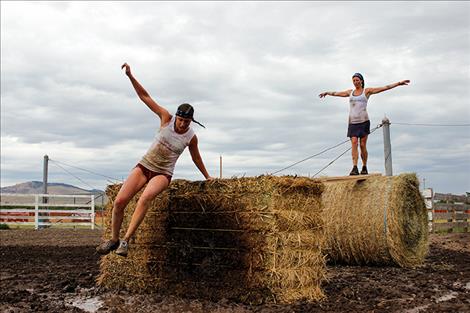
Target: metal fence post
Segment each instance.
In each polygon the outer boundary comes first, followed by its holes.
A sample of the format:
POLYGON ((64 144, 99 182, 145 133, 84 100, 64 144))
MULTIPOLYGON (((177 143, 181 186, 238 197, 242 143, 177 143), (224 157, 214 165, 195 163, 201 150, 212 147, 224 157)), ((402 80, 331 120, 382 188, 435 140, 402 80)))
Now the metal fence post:
POLYGON ((105 193, 102 193, 101 196, 102 200, 101 201, 101 212, 100 216, 101 222, 101 228, 104 229, 104 201, 105 193))
POLYGON ((384 150, 385 164, 385 175, 388 176, 393 176, 392 165, 391 141, 390 138, 390 122, 388 118, 384 117, 382 121, 383 129, 384 150))
POLYGON ((220 167, 219 173, 220 175, 219 174, 220 178, 221 180, 222 178, 222 157, 220 154, 220 160, 219 158, 220 162, 220 165, 219 163, 220 167))

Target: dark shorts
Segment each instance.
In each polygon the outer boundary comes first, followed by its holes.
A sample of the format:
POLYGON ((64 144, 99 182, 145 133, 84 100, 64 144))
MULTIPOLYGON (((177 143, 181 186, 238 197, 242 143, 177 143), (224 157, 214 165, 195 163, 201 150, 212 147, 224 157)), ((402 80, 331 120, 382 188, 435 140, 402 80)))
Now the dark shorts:
POLYGON ((169 182, 170 184, 172 177, 171 175, 155 172, 146 168, 146 167, 139 163, 134 167, 138 168, 136 167, 140 168, 147 179, 147 182, 151 180, 153 177, 161 175, 161 176, 165 176, 168 180, 168 184, 169 182))
POLYGON ((370 122, 369 120, 367 121, 362 123, 354 124, 349 124, 348 128, 347 137, 356 137, 361 138, 366 136, 370 134, 370 122))

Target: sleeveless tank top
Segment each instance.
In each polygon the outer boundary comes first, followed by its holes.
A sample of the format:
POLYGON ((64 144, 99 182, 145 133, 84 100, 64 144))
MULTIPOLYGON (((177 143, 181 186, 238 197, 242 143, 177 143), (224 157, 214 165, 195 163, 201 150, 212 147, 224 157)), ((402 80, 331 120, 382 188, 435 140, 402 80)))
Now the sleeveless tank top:
POLYGON ((152 171, 172 176, 176 162, 179 157, 188 145, 195 134, 191 127, 183 134, 177 134, 174 128, 175 116, 173 116, 168 124, 160 129, 157 133, 154 141, 139 163, 148 169, 152 171))
POLYGON ((364 88, 363 91, 359 96, 353 96, 354 90, 351 92, 349 100, 350 102, 349 123, 352 124, 356 124, 365 122, 369 120, 368 114, 366 108, 367 110, 367 104, 368 100, 366 96, 365 97, 364 88))

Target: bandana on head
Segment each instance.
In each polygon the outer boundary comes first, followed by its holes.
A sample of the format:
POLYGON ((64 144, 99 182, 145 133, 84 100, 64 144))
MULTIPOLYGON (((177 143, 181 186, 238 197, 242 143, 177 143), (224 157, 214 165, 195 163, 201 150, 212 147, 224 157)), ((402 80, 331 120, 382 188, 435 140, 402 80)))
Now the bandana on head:
POLYGON ((187 103, 182 103, 177 109, 176 116, 178 116, 184 118, 189 118, 194 122, 205 128, 205 126, 193 119, 194 109, 191 105, 187 103))
POLYGON ((365 83, 364 79, 362 75, 363 74, 357 73, 355 73, 352 77, 352 78, 357 77, 362 81, 362 87, 364 87, 365 83))

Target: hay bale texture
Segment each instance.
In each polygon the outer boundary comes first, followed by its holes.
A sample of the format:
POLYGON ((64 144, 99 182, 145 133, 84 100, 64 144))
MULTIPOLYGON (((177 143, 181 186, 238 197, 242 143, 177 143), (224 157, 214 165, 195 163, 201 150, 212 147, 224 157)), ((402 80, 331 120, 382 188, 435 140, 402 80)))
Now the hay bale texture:
POLYGON ((380 176, 373 176, 363 180, 325 181, 325 189, 322 196, 324 207, 325 232, 326 236, 325 251, 330 261, 349 264, 394 264, 405 267, 414 267, 423 263, 428 247, 427 242, 428 238, 427 213, 423 199, 419 189, 419 182, 415 174, 402 174, 394 177, 380 176))
MULTIPOLYGON (((133 291, 155 292, 213 299, 227 298, 247 303, 288 303, 300 300, 317 300, 323 297, 320 285, 325 277, 325 259, 322 250, 324 239, 321 196, 324 187, 322 183, 305 178, 261 176, 254 178, 239 178, 200 182, 176 181, 171 183, 169 189, 155 199, 136 235, 127 259, 113 254, 103 257, 101 261, 101 274, 97 280, 100 285, 112 288, 122 288, 133 291)), ((135 207, 139 193, 127 207, 122 230, 123 235, 135 207)), ((109 239, 112 200, 107 208, 107 227, 104 237, 109 239)), ((121 185, 109 186, 107 191, 109 199, 114 199, 121 185)))

